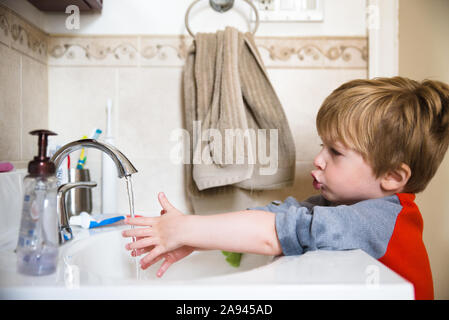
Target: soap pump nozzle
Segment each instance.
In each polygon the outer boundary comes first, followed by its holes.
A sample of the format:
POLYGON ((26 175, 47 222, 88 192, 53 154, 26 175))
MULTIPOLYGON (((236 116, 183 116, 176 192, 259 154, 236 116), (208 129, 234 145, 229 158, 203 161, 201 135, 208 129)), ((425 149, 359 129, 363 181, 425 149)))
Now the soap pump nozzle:
POLYGON ((56 171, 55 165, 46 154, 47 154, 47 150, 48 138, 49 135, 58 135, 52 131, 40 129, 42 130, 35 130, 30 132, 31 135, 38 135, 38 154, 33 160, 29 162, 28 167, 28 171, 30 175, 36 175, 41 176, 50 175, 54 175, 56 171))

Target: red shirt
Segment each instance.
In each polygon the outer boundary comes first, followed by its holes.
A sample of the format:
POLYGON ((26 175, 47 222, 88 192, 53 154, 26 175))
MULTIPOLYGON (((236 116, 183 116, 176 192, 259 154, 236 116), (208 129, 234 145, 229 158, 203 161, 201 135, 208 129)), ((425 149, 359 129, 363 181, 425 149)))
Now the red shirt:
POLYGON ((426 249, 422 239, 423 225, 423 220, 420 211, 414 201, 416 195, 407 193, 399 193, 397 195, 403 208, 397 218, 393 233, 388 244, 386 253, 378 260, 409 281, 414 285, 415 295, 415 299, 420 300, 434 299, 434 295, 432 275, 429 261, 426 249))

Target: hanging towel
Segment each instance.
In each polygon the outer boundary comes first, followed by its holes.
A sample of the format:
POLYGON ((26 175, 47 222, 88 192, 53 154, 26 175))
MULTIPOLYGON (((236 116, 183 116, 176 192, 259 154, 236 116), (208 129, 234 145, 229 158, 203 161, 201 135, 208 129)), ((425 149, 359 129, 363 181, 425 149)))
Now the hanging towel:
POLYGON ((284 111, 271 83, 251 33, 242 33, 230 26, 223 31, 212 33, 198 33, 187 55, 183 77, 185 127, 190 135, 190 161, 186 169, 187 190, 190 196, 200 196, 202 190, 217 189, 222 190, 231 186, 249 190, 268 190, 281 188, 293 185, 295 172, 295 144, 284 111), (273 136, 277 145, 276 151, 270 148, 273 136), (268 164, 267 159, 277 160, 274 171, 272 162, 268 164), (243 140, 238 141, 231 136, 240 134, 243 140), (259 148, 263 150, 264 159, 259 158, 259 148), (265 140, 265 145, 261 145, 261 139, 265 140), (226 140, 227 135, 234 141, 226 140), (269 152, 278 154, 276 158, 269 152))

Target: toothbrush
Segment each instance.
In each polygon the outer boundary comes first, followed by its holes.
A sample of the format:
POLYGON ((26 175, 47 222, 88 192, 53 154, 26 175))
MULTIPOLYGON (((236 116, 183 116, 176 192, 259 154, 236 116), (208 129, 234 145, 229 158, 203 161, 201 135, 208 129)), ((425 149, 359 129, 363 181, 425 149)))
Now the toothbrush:
MULTIPOLYGON (((78 159, 77 169, 84 169, 87 157, 87 150, 86 150, 83 148, 82 148, 79 160, 78 159)), ((103 131, 97 128, 96 128, 92 131, 91 138, 92 139, 97 140, 99 136, 102 132, 103 131)), ((83 139, 87 139, 87 136, 83 136, 82 140, 83 139)))
MULTIPOLYGON (((92 131, 91 135, 91 139, 97 140, 100 135, 102 132, 103 131, 97 128, 96 128, 92 131)), ((83 169, 86 163, 87 155, 87 149, 84 154, 84 156, 82 160, 82 167, 83 169)))
POLYGON ((97 128, 95 129, 94 129, 91 135, 91 139, 93 139, 97 140, 99 136, 102 132, 103 131, 97 128))
POLYGON ((71 167, 71 162, 70 155, 71 154, 67 155, 67 174, 70 175, 71 167))
MULTIPOLYGON (((82 148, 79 160, 78 159, 77 167, 75 168, 79 169, 83 169, 83 165, 85 160, 85 155, 84 157, 85 150, 86 149, 82 148)), ((87 139, 87 136, 83 136, 82 139, 87 139)))

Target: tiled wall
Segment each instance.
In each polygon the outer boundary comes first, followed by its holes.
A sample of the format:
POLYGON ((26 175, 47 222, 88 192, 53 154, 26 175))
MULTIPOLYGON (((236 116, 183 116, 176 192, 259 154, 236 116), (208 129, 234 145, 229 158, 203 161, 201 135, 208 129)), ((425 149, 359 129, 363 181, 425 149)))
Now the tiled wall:
POLYGON ((48 126, 48 79, 47 56, 47 35, 34 26, 28 23, 7 8, 0 6, 0 126, 1 130, 0 141, 0 160, 12 161, 18 167, 22 167, 37 153, 37 139, 27 133, 34 129, 48 126))
MULTIPOLYGON (((49 44, 49 122, 51 127, 69 141, 78 138, 96 126, 105 127, 105 103, 108 97, 114 99, 114 132, 118 148, 130 158, 140 172, 133 177, 135 187, 136 205, 137 211, 152 215, 159 214, 160 209, 156 196, 158 191, 164 191, 172 202, 183 211, 208 212, 217 212, 242 209, 274 199, 283 199, 290 194, 301 199, 313 192, 309 173, 314 155, 319 149, 320 142, 315 131, 315 114, 323 99, 338 85, 353 78, 365 78, 367 74, 366 38, 257 38, 256 40, 274 86, 282 102, 295 138, 297 150, 297 174, 295 186, 288 189, 250 194, 244 191, 229 195, 217 195, 194 202, 192 209, 185 195, 182 165, 174 164, 170 161, 170 152, 177 143, 170 140, 170 135, 176 128, 182 128, 181 91, 181 74, 186 50, 190 45, 191 39, 177 36, 137 36, 77 37, 51 36, 49 44)), ((100 170, 100 156, 93 152, 88 154, 93 177, 100 170)), ((119 210, 127 210, 127 202, 124 182, 119 182, 119 210)))
MULTIPOLYGON (((185 195, 183 166, 170 162, 170 153, 178 142, 169 139, 174 129, 182 128, 181 91, 181 75, 185 54, 192 40, 183 36, 90 36, 86 35, 72 36, 49 35, 48 40, 48 127, 59 134, 55 141, 65 143, 89 134, 94 127, 104 129, 106 118, 105 108, 107 99, 112 98, 114 105, 114 134, 117 146, 135 165, 139 172, 133 176, 136 209, 138 213, 158 216, 160 209, 156 196, 158 191, 164 191, 172 203, 184 212, 209 213, 243 209, 275 199, 283 200, 290 195, 302 199, 312 194, 310 172, 314 155, 319 151, 320 142, 315 130, 315 115, 323 99, 339 85, 351 79, 367 77, 367 39, 363 37, 256 37, 256 42, 274 87, 282 103, 295 139, 297 154, 295 186, 281 190, 251 193, 244 191, 210 197, 191 203, 185 195)), ((87 165, 90 169, 93 180, 100 181, 101 158, 98 150, 89 150, 87 165)), ((119 211, 128 212, 125 181, 119 181, 118 186, 119 211)), ((93 190, 94 212, 100 211, 100 186, 93 190)))

